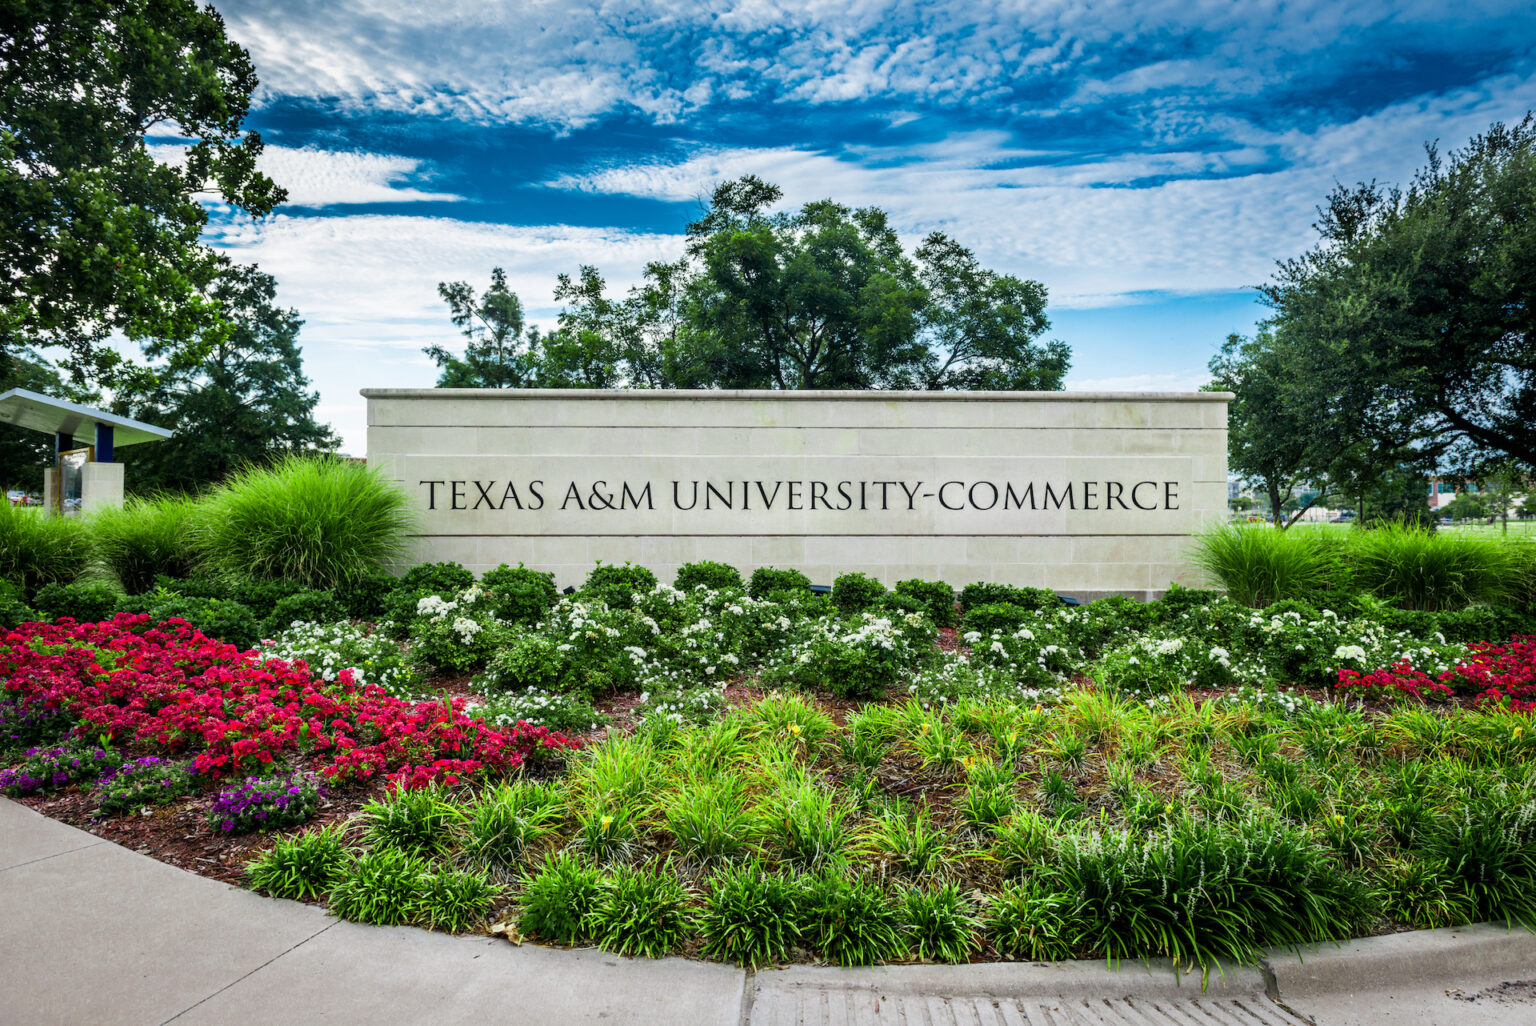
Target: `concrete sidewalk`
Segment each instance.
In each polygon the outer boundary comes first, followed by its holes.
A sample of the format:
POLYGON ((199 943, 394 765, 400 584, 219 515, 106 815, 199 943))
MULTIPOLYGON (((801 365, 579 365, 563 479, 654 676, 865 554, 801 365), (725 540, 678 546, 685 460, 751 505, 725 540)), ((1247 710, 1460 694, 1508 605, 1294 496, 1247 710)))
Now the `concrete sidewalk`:
POLYGON ((178 1024, 583 1023, 712 1026, 842 1023, 893 1024, 1156 1024, 1223 1023, 1352 1026, 1536 1022, 1531 980, 1536 979, 1536 938, 1486 926, 1373 939, 1307 954, 1274 957, 1267 968, 1231 972, 1201 993, 1198 975, 1177 976, 1165 965, 1128 964, 1113 972, 1100 963, 1010 964, 853 970, 807 967, 747 973, 732 967, 681 960, 632 961, 592 950, 562 951, 480 937, 452 937, 409 928, 375 928, 340 922, 309 906, 266 898, 179 870, 0 799, 0 1024, 178 1024))

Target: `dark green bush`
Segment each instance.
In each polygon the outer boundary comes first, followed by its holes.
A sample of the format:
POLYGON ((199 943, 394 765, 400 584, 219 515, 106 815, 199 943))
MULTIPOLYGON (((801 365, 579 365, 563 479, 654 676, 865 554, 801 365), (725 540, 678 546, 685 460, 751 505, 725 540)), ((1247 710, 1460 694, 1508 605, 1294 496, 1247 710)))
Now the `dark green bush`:
POLYGON ((687 891, 668 868, 632 867, 620 865, 604 880, 600 895, 588 916, 589 930, 600 947, 620 955, 657 958, 676 950, 689 934, 691 925, 687 891))
POLYGON ((368 852, 347 863, 331 888, 329 906, 332 913, 343 919, 375 925, 403 925, 414 919, 429 867, 425 861, 392 848, 384 848, 368 852))
POLYGON ((1018 587, 994 582, 978 582, 964 586, 959 596, 960 605, 967 611, 978 606, 1000 603, 1008 603, 1034 610, 1045 611, 1061 606, 1061 598, 1054 592, 1044 588, 1018 587))
POLYGON ((72 583, 88 568, 93 555, 93 547, 87 525, 80 517, 47 515, 39 509, 16 507, 7 502, 0 502, 0 579, 20 586, 26 596, 33 596, 39 588, 51 583, 72 583))
POLYGON ((20 587, 12 582, 0 580, 0 628, 8 628, 27 622, 37 621, 40 617, 39 612, 25 602, 20 587))
POLYGON ((888 592, 881 582, 860 572, 850 572, 840 575, 834 580, 831 597, 832 605, 845 615, 855 614, 876 608, 888 592))
POLYGON ((424 927, 452 933, 461 933, 485 925, 494 903, 503 890, 483 872, 475 870, 440 869, 422 876, 411 910, 412 919, 424 927))
POLYGON ((177 618, 185 620, 209 637, 227 642, 243 650, 254 647, 261 638, 261 624, 250 608, 239 602, 214 598, 200 598, 169 594, 150 595, 154 602, 146 610, 155 623, 177 618))
POLYGON ((347 619, 347 611, 330 590, 306 590, 285 597, 277 601, 263 624, 267 636, 275 636, 296 622, 306 622, 320 624, 329 624, 347 619))
POLYGON ((537 633, 522 633, 508 646, 497 652, 484 672, 476 678, 477 684, 488 693, 495 694, 533 689, 557 692, 579 682, 570 663, 558 650, 558 642, 537 633))
POLYGON ((197 533, 210 566, 227 576, 292 581, 309 588, 331 588, 348 579, 386 567, 399 556, 412 520, 406 497, 398 485, 373 468, 329 458, 289 457, 268 466, 254 467, 235 474, 198 504, 197 533))
POLYGON ((1412 609, 1434 611, 1459 609, 1474 603, 1502 602, 1512 597, 1521 587, 1526 565, 1514 546, 1496 539, 1450 532, 1437 534, 1393 525, 1382 529, 1351 532, 1344 554, 1358 587, 1382 599, 1412 609))
POLYGON ((767 567, 759 567, 752 572, 748 585, 748 593, 752 598, 762 600, 776 592, 787 591, 799 591, 809 593, 813 585, 808 577, 798 570, 767 567))
POLYGON ((196 571, 201 556, 193 530, 197 501, 187 496, 159 496, 152 498, 130 498, 120 507, 106 507, 89 515, 88 521, 98 559, 115 575, 127 594, 140 594, 151 590, 157 577, 188 577, 196 571))
POLYGON ((407 571, 384 600, 384 616, 397 625, 397 635, 404 636, 416 615, 417 605, 422 598, 435 594, 448 599, 474 583, 474 574, 456 561, 419 564, 407 571))
POLYGON ((631 608, 634 594, 644 594, 654 589, 658 579, 649 569, 629 563, 618 565, 602 564, 600 561, 584 582, 582 590, 588 597, 605 603, 612 608, 631 608))
MULTIPOLYGON (((227 596, 249 607, 258 618, 264 620, 273 615, 279 602, 293 595, 310 590, 300 582, 288 580, 266 580, 250 578, 229 580, 227 596)), ((226 595, 217 595, 214 597, 226 597, 226 595)))
POLYGON ((1222 598, 1221 592, 1188 588, 1172 582, 1166 592, 1153 604, 1153 615, 1160 622, 1174 622, 1186 611, 1204 607, 1222 598))
POLYGON ((69 584, 49 584, 39 589, 34 600, 35 608, 50 621, 67 616, 83 623, 109 620, 121 609, 125 596, 115 587, 103 581, 86 581, 69 584))
POLYGON ((947 584, 941 581, 927 581, 915 578, 897 582, 895 589, 896 594, 912 598, 920 605, 937 627, 953 627, 957 622, 956 599, 954 590, 947 584))
POLYGON ((347 618, 374 622, 384 616, 388 597, 393 593, 398 583, 397 579, 386 573, 372 572, 359 575, 336 586, 333 592, 346 611, 347 618))
POLYGON ((553 573, 532 570, 520 564, 516 569, 503 564, 483 575, 481 587, 490 592, 498 618, 515 623, 537 623, 558 600, 558 594, 553 573))
POLYGON ((893 615, 916 614, 927 616, 930 612, 929 607, 914 596, 892 592, 887 592, 873 608, 893 615))
POLYGON ((902 936, 905 924, 901 907, 877 884, 863 878, 850 878, 835 870, 829 870, 810 881, 802 907, 801 933, 822 957, 843 966, 870 965, 899 959, 903 949, 902 936))
POLYGON ((987 637, 994 632, 1013 633, 1024 623, 1035 619, 1036 614, 1027 607, 1010 603, 1001 602, 977 606, 969 608, 962 618, 961 625, 962 631, 967 633, 975 631, 987 637))
POLYGON ((912 888, 907 891, 903 899, 909 952, 919 960, 955 963, 966 961, 981 945, 981 923, 972 906, 972 899, 955 884, 945 884, 930 889, 912 888))
POLYGON ((724 563, 709 561, 698 561, 682 565, 679 569, 674 580, 674 587, 683 591, 690 591, 701 585, 711 590, 718 590, 730 588, 739 589, 743 587, 742 577, 737 569, 724 563))

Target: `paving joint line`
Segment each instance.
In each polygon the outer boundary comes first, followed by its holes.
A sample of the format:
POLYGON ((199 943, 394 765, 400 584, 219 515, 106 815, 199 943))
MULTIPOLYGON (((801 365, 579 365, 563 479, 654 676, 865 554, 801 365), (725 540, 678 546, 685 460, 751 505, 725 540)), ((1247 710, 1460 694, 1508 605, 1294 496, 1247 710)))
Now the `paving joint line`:
POLYGON ((1275 1005, 1287 1013, 1306 1023, 1316 1023, 1311 1017, 1288 1005, 1282 998, 1279 985, 1278 975, 1267 957, 1259 957, 1257 963, 1263 976, 1265 996, 1275 1005))
POLYGON ((744 970, 743 989, 738 1022, 739 1026, 750 1026, 754 1000, 755 978, 755 970, 749 966, 744 970))
POLYGON ((78 847, 28 860, 11 866, 4 867, 0 872, 5 872, 51 859, 81 851, 109 842, 104 839, 99 839, 78 847))
POLYGON ((256 967, 165 1020, 160 1026, 166 1026, 248 978, 337 925, 340 920, 331 922, 314 933, 302 939, 283 951, 275 955, 256 967))

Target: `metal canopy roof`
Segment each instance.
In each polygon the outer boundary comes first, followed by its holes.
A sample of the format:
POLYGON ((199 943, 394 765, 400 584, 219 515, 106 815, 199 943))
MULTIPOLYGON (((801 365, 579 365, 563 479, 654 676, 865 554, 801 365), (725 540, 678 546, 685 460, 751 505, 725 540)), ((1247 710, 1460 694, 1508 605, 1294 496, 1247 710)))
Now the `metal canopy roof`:
POLYGON ((67 433, 83 446, 94 444, 96 423, 113 427, 113 443, 115 447, 164 439, 174 436, 173 431, 89 407, 54 398, 25 389, 15 388, 0 394, 0 423, 12 425, 50 434, 67 433))

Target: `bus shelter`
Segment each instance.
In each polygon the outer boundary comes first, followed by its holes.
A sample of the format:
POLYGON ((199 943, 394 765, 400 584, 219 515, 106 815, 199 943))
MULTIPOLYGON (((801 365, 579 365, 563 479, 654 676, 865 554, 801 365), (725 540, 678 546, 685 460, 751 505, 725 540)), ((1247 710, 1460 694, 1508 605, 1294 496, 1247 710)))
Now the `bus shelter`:
POLYGON ((0 394, 0 422, 54 436, 54 461, 44 474, 44 507, 51 513, 70 514, 122 503, 124 492, 124 466, 114 461, 116 450, 123 446, 166 439, 174 435, 171 430, 17 387, 0 394))

